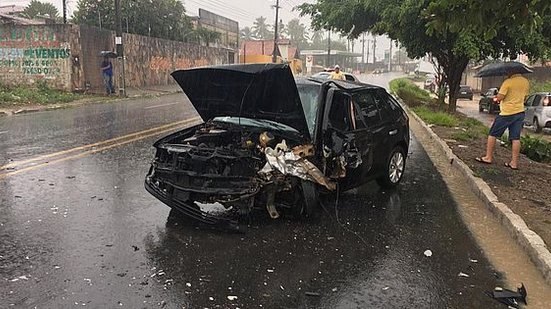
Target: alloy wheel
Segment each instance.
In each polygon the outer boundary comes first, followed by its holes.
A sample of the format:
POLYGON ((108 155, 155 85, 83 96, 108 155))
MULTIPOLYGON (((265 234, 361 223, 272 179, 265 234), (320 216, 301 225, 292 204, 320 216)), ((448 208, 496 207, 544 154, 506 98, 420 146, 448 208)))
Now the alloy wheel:
POLYGON ((389 163, 389 180, 393 183, 395 183, 399 182, 402 176, 404 169, 404 164, 405 162, 403 154, 399 151, 398 151, 393 154, 393 155, 389 163))

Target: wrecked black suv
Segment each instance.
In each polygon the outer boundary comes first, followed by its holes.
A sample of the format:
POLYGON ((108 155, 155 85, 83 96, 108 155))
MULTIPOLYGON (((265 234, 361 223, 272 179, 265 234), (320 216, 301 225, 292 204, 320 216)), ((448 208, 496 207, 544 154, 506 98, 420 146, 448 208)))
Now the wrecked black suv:
POLYGON ((320 194, 353 188, 375 179, 383 187, 393 187, 399 183, 404 172, 409 142, 408 117, 397 101, 382 88, 368 84, 310 79, 295 79, 286 64, 251 64, 218 66, 175 71, 171 74, 181 87, 205 123, 166 136, 155 143, 156 155, 145 181, 146 189, 164 203, 183 214, 210 224, 226 224, 230 221, 207 210, 209 205, 216 204, 218 208, 236 210, 242 215, 247 215, 255 208, 266 208, 271 218, 278 218, 281 212, 289 211, 306 217, 316 211, 320 194))

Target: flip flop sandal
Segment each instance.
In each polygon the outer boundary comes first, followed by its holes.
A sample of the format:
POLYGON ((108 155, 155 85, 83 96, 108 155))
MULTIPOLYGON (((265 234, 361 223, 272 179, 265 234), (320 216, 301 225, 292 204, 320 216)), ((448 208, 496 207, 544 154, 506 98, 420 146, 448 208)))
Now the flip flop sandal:
POLYGON ((518 167, 513 167, 509 164, 511 163, 504 163, 504 166, 509 168, 513 170, 518 170, 518 167))
POLYGON ((480 163, 487 164, 492 164, 492 162, 485 161, 485 160, 481 158, 483 157, 476 157, 475 160, 480 163))

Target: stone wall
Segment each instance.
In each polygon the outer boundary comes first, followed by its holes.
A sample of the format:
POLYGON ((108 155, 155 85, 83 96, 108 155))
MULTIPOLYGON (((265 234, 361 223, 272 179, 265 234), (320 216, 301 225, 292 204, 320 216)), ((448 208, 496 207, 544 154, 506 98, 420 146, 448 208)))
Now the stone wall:
MULTIPOLYGON (((101 60, 100 51, 115 51, 114 32, 89 26, 61 25, 19 26, 0 25, 0 83, 9 85, 32 84, 39 80, 44 80, 52 87, 69 91, 99 91, 103 90, 100 68, 101 60)), ((125 79, 127 87, 139 87, 144 88, 155 85, 165 85, 174 83, 170 75, 174 70, 200 66, 233 63, 235 58, 233 50, 203 46, 131 34, 123 34, 125 50, 125 79)), ((115 84, 120 83, 121 59, 113 59, 115 84)))
POLYGON ((70 27, 62 25, 18 26, 0 25, 0 83, 8 85, 33 84, 40 80, 44 80, 53 87, 66 90, 71 90, 71 47, 69 42, 70 34, 70 27))

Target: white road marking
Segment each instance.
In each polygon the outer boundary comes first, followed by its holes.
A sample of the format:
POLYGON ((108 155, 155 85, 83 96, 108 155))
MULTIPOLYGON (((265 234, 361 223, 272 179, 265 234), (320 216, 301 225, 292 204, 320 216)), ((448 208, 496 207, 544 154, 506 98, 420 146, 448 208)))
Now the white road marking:
POLYGON ((8 131, 0 131, 0 135, 3 134, 8 133, 8 131))
POLYGON ((160 107, 169 106, 173 105, 180 104, 179 102, 173 102, 175 103, 170 103, 158 105, 146 107, 143 109, 151 109, 160 107))

